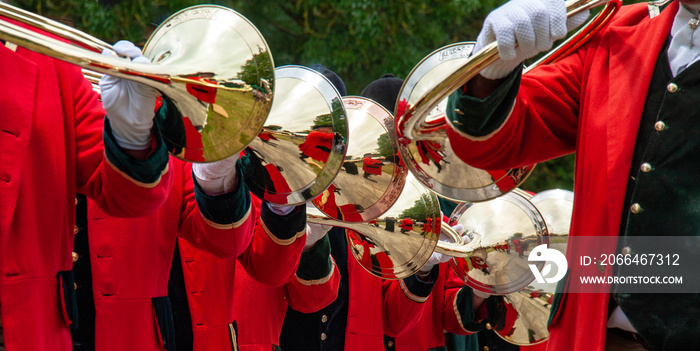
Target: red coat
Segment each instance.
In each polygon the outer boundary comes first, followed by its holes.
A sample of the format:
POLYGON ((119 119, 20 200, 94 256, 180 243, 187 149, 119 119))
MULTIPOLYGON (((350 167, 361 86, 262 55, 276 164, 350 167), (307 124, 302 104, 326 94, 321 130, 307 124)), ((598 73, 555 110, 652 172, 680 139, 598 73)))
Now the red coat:
MULTIPOLYGON (((345 262, 347 270, 347 315, 344 339, 344 350, 384 351, 384 335, 396 336, 410 329, 418 322, 418 318, 422 313, 432 285, 426 286, 415 286, 415 278, 411 277, 403 280, 383 280, 369 273, 353 258, 352 247, 353 243, 348 239, 347 245, 347 258, 345 262)), ((298 324, 296 320, 287 316, 282 334, 283 351, 286 343, 299 349, 299 345, 292 344, 299 339, 295 327, 301 325, 301 329, 307 327, 306 322, 298 324)), ((345 231, 336 231, 332 229, 328 235, 336 235, 345 231)), ((320 313, 316 313, 320 323, 325 323, 320 313)), ((332 320, 332 316, 327 320, 332 320)))
POLYGON ((305 155, 311 158, 325 163, 328 159, 333 145, 333 134, 316 131, 310 131, 304 142, 298 145, 299 150, 305 155))
MULTIPOLYGON (((486 169, 506 169, 538 162, 577 151, 574 189, 580 189, 575 198, 570 235, 617 236, 619 232, 628 177, 642 111, 657 58, 667 38, 679 5, 675 0, 656 17, 650 19, 646 3, 624 6, 607 27, 580 49, 556 64, 540 67, 524 75, 517 101, 511 115, 496 133, 482 141, 470 140, 457 137, 454 132, 449 132, 451 145, 457 150, 464 151, 460 156, 474 165, 486 169), (645 49, 640 55, 640 42, 645 49)), ((551 335, 548 344, 550 350, 604 350, 609 294, 593 294, 573 293, 566 294, 550 328, 551 335)), ((576 247, 568 247, 569 269, 579 269, 572 266, 572 258, 579 256, 576 247)), ((596 268, 592 265, 590 275, 597 275, 596 268)))
POLYGON ((382 280, 368 273, 352 256, 352 252, 348 252, 348 265, 349 287, 348 316, 345 334, 345 350, 384 351, 384 345, 383 338, 384 334, 392 336, 398 335, 409 330, 418 323, 420 316, 424 309, 426 297, 418 296, 410 292, 402 280, 382 280))
POLYGON ((363 157, 363 171, 370 174, 375 175, 381 175, 382 171, 383 162, 380 160, 373 159, 369 157, 365 157, 364 159, 363 157))
POLYGON ((107 216, 92 201, 88 205, 88 226, 95 310, 95 347, 96 351, 136 349, 162 351, 157 322, 154 318, 152 298, 168 296, 168 279, 177 238, 181 237, 203 249, 223 257, 236 257, 247 248, 253 233, 254 218, 249 209, 243 219, 231 226, 216 225, 200 214, 194 196, 194 187, 192 179, 192 164, 170 157, 170 167, 174 181, 174 185, 166 203, 154 215, 133 219, 123 219, 107 216))
POLYGON ((71 271, 75 213, 75 193, 80 192, 97 202, 105 211, 118 216, 135 216, 150 213, 162 204, 170 190, 170 171, 151 184, 139 183, 114 167, 105 157, 102 135, 105 112, 96 95, 77 67, 19 48, 16 53, 2 46, 0 50, 0 75, 4 84, 0 94, 2 113, 0 124, 0 204, 0 309, 6 349, 10 351, 21 350, 71 350, 71 340, 57 276, 59 271, 71 271))
POLYGON ((303 313, 310 313, 315 312, 328 305, 336 299, 340 280, 340 274, 335 266, 329 277, 315 281, 302 280, 296 274, 288 284, 276 287, 263 284, 253 279, 241 264, 237 264, 238 270, 234 284, 234 291, 233 301, 239 328, 239 350, 244 351, 273 351, 274 345, 278 345, 284 319, 288 306, 303 313))
MULTIPOLYGON (((284 312, 286 308, 281 308, 283 301, 274 301, 278 294, 285 289, 285 284, 293 279, 306 238, 303 231, 289 240, 281 241, 271 233, 259 218, 261 201, 253 196, 253 216, 257 222, 254 236, 250 245, 238 259, 221 259, 195 248, 182 240, 180 248, 184 276, 193 328, 193 347, 194 351, 225 350, 233 350, 233 337, 230 329, 235 321, 238 326, 239 334, 246 339, 252 337, 267 342, 269 347, 273 342, 269 335, 273 330, 281 328, 282 320, 277 321, 280 310, 284 312), (249 316, 254 319, 256 315, 266 320, 270 325, 256 325, 252 332, 247 322, 249 316), (249 304, 238 299, 250 294, 266 301, 266 305, 257 305, 254 301, 249 304), (242 280, 253 285, 241 285, 242 280), (241 266, 246 270, 236 270, 241 266)), ((301 305, 312 306, 313 301, 298 301, 301 305)), ((286 285, 297 288, 292 282, 286 285)))
POLYGON ((439 268, 439 275, 430 295, 425 303, 425 308, 416 325, 412 328, 394 339, 395 351, 406 351, 411 350, 422 351, 445 346, 444 331, 460 335, 470 334, 477 331, 468 331, 462 322, 463 318, 459 313, 457 307, 457 298, 462 289, 469 289, 454 272, 448 263, 440 263, 439 268))

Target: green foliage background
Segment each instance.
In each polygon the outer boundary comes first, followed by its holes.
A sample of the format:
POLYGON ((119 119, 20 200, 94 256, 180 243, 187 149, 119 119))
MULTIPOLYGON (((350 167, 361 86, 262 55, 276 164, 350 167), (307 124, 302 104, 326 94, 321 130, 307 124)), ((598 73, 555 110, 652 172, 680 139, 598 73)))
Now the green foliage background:
MULTIPOLYGON (((296 0, 235 1, 157 0, 56 0, 52 1, 18 0, 10 2, 25 9, 69 24, 107 42, 127 39, 142 46, 157 24, 181 9, 203 3, 222 5, 238 11, 256 26, 268 43, 276 66, 290 64, 311 65, 319 62, 337 73, 344 80, 349 95, 358 95, 364 86, 387 72, 404 79, 422 59, 438 48, 455 42, 475 40, 486 15, 505 1, 500 0, 296 0)), ((554 188, 573 189, 573 156, 571 155, 538 165, 523 187, 534 192, 554 188)))

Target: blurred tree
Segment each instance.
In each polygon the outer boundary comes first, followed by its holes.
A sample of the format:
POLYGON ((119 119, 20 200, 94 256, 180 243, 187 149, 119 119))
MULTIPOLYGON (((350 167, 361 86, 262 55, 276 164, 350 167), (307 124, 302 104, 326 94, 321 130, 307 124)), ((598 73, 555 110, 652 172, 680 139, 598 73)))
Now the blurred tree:
POLYGON ((270 46, 276 65, 293 64, 310 65, 320 63, 336 72, 345 82, 349 95, 358 94, 365 85, 386 73, 393 73, 398 77, 405 77, 416 64, 431 52, 449 43, 475 39, 484 16, 503 1, 495 0, 460 0, 438 1, 411 0, 397 1, 351 0, 324 1, 320 0, 301 0, 295 1, 267 0, 264 7, 253 1, 235 1, 233 7, 257 26, 270 46))
POLYGON ((425 203, 432 202, 427 195, 421 195, 421 199, 415 201, 413 206, 401 212, 398 218, 403 218, 407 217, 414 220, 423 221, 428 217, 427 212, 427 208, 426 210, 425 203))
POLYGON ((335 98, 331 101, 332 109, 331 114, 325 114, 317 116, 314 120, 313 123, 314 126, 322 126, 333 125, 336 133, 343 136, 347 136, 347 124, 346 117, 344 113, 345 111, 342 107, 342 100, 335 98))
POLYGON ((389 157, 393 156, 395 152, 390 139, 387 133, 383 133, 378 137, 377 142, 377 147, 378 145, 377 152, 378 154, 384 157, 389 157))

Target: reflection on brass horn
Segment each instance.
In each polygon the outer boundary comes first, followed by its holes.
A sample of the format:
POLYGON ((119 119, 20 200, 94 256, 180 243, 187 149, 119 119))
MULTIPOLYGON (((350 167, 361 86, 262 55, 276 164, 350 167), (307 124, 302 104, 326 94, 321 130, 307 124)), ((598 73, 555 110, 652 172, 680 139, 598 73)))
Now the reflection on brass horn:
MULTIPOLYGON (((478 202, 494 198, 520 186, 532 171, 535 165, 529 165, 507 170, 487 171, 471 167, 456 156, 452 150, 446 135, 446 128, 454 128, 445 117, 445 109, 448 96, 478 74, 483 69, 498 59, 497 47, 495 42, 488 45, 480 52, 472 54, 473 42, 465 42, 446 46, 431 53, 416 66, 405 80, 398 98, 396 117, 400 143, 401 156, 409 169, 423 184, 443 197, 458 201, 478 202)), ((571 0, 566 2, 567 12, 569 16, 606 3, 605 8, 593 19, 573 36, 533 65, 529 66, 528 70, 540 64, 545 64, 553 62, 576 49, 608 23, 621 4, 621 0, 571 0)))
POLYGON ((393 206, 376 219, 365 222, 344 221, 332 218, 319 211, 316 207, 308 206, 307 211, 307 221, 309 222, 345 228, 348 244, 353 255, 360 265, 371 274, 384 279, 398 279, 405 278, 417 272, 427 261, 434 250, 438 239, 441 218, 440 207, 435 194, 426 189, 410 175, 401 194, 393 206))
POLYGON ((314 205, 329 217, 349 222, 369 221, 378 218, 390 208, 400 196, 408 173, 396 156, 398 152, 395 135, 395 123, 392 114, 373 100, 357 96, 348 96, 341 98, 347 114, 348 141, 346 154, 340 171, 328 190, 314 200, 314 205))
MULTIPOLYGON (((550 238, 543 218, 536 207, 527 199, 531 196, 519 191, 514 191, 490 200, 474 203, 460 203, 451 214, 449 221, 450 225, 462 224, 470 241, 461 247, 451 244, 439 242, 436 251, 457 257, 450 261, 457 275, 473 289, 495 295, 510 294, 521 290, 532 283, 535 278, 528 264, 528 254, 537 246, 549 243, 550 238)), ((537 267, 541 270, 543 264, 539 262, 537 267)))
POLYGON ((99 40, 59 23, 0 2, 0 15, 11 20, 0 19, 0 38, 30 50, 74 64, 86 69, 142 83, 160 91, 163 97, 176 111, 164 123, 163 136, 170 152, 177 157, 192 162, 205 162, 216 161, 238 153, 257 136, 263 125, 271 106, 274 88, 274 64, 267 44, 256 28, 237 12, 221 6, 209 5, 193 6, 180 11, 165 20, 153 33, 143 49, 144 56, 150 59, 152 64, 133 63, 125 59, 99 54, 104 50, 113 52, 112 47, 99 40), (68 41, 57 40, 20 26, 16 22, 44 30, 68 41))
MULTIPOLYGON (((531 345, 545 341, 549 336, 547 325, 554 293, 557 283, 540 283, 534 282, 521 290, 508 295, 490 297, 488 302, 490 310, 497 312, 489 314, 489 320, 495 333, 507 342, 518 345, 531 345)), ((538 210, 546 223, 549 234, 549 246, 565 254, 573 207, 573 192, 559 189, 554 189, 541 192, 528 199, 538 210)))
POLYGON ((268 202, 285 205, 296 205, 312 200, 324 192, 331 184, 340 170, 347 151, 348 135, 348 123, 342 98, 332 83, 322 74, 310 68, 289 65, 275 68, 276 87, 275 98, 270 112, 262 130, 245 149, 240 162, 245 174, 245 180, 252 193, 268 202))
POLYGON ((434 250, 439 234, 443 234, 455 242, 461 243, 461 237, 448 227, 441 225, 441 214, 436 195, 417 182, 405 169, 396 156, 397 150, 394 129, 395 125, 392 114, 373 100, 356 96, 349 96, 342 99, 347 114, 348 128, 347 152, 341 170, 329 188, 313 200, 314 206, 307 206, 307 221, 345 228, 348 243, 355 258, 369 273, 385 279, 400 279, 412 275, 424 265, 434 250))
POLYGON ((363 222, 344 221, 329 217, 314 206, 307 206, 307 222, 345 228, 348 244, 354 257, 363 268, 371 274, 384 279, 401 279, 415 274, 427 261, 434 251, 439 237, 446 237, 457 245, 462 245, 462 238, 448 226, 441 225, 442 217, 437 196, 419 183, 413 176, 409 174, 402 192, 392 207, 387 210, 378 218, 363 222))

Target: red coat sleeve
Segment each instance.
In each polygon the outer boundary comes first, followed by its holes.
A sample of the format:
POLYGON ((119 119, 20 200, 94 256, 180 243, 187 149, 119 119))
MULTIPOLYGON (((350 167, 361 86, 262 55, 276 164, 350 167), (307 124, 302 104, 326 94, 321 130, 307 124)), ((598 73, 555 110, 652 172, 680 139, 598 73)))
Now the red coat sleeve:
MULTIPOLYGON (((449 140, 456 155, 473 166, 488 170, 500 170, 529 165, 561 156, 573 152, 576 145, 579 107, 586 49, 580 49, 556 63, 539 67, 523 76, 514 106, 502 125, 493 132, 483 137, 471 137, 463 133, 448 128, 449 140)), ((449 99, 455 99, 458 95, 453 95, 449 99)))
POLYGON ((384 334, 391 336, 397 336, 413 328, 418 322, 425 306, 424 302, 428 299, 429 293, 425 294, 417 294, 411 291, 403 280, 384 280, 382 283, 382 293, 384 313, 384 334))
MULTIPOLYGON (((192 164, 171 157, 171 167, 182 167, 182 193, 179 236, 185 239, 198 249, 211 253, 220 258, 234 258, 240 255, 249 245, 252 239, 255 220, 252 214, 252 203, 240 204, 248 208, 237 212, 244 214, 233 223, 217 223, 204 217, 199 210, 195 197, 194 184, 192 176, 192 164)), ((236 190, 239 191, 247 191, 247 188, 236 190)))
POLYGON ((77 192, 85 194, 97 203, 106 213, 118 217, 134 217, 152 214, 166 201, 172 187, 172 178, 168 171, 167 160, 167 152, 164 147, 151 154, 147 160, 141 161, 131 159, 133 167, 152 166, 161 173, 146 182, 135 179, 127 174, 128 170, 118 168, 107 157, 104 150, 103 133, 104 110, 90 84, 82 75, 77 67, 71 67, 70 84, 75 90, 67 93, 74 97, 74 106, 71 107, 75 116, 75 128, 76 180, 77 192))
POLYGON ((340 274, 333 260, 333 267, 331 272, 328 276, 315 280, 306 280, 301 278, 296 274, 290 282, 286 284, 286 289, 287 301, 290 307, 297 311, 304 313, 311 313, 316 312, 327 306, 337 298, 340 281, 340 274))
POLYGON ((286 216, 279 216, 271 212, 265 203, 253 196, 253 205, 261 214, 256 223, 251 244, 238 258, 241 264, 252 278, 264 284, 272 286, 281 286, 292 280, 299 263, 300 256, 306 240, 305 232, 306 220, 306 211, 305 206, 300 206, 286 216))
POLYGON ((473 324, 477 319, 476 313, 472 307, 472 294, 471 290, 458 276, 450 266, 449 263, 441 263, 440 269, 445 271, 445 290, 443 300, 443 308, 444 328, 449 332, 460 335, 465 335, 475 333, 479 331, 473 324))

